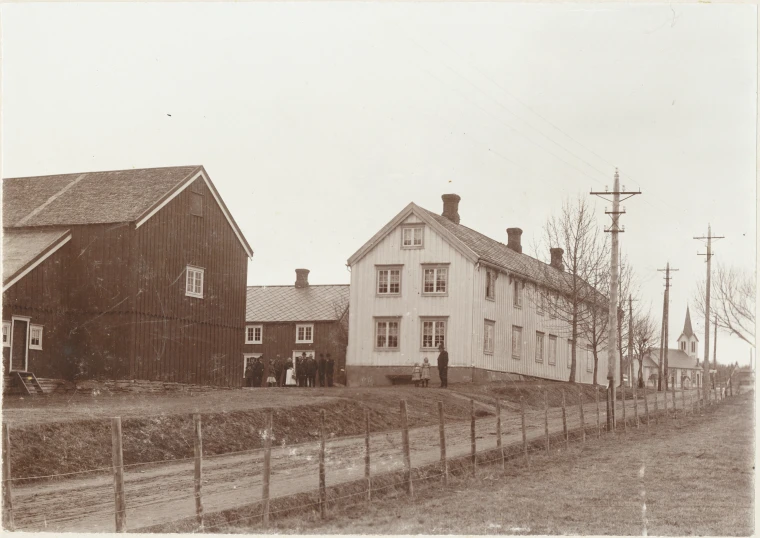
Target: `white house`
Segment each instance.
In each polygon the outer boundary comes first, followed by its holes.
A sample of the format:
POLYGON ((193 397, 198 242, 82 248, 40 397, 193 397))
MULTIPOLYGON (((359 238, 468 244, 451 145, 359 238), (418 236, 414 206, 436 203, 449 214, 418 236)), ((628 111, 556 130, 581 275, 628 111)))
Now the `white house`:
MULTIPOLYGON (((570 373, 571 332, 568 324, 554 318, 536 297, 544 297, 557 283, 563 273, 561 249, 552 249, 552 264, 546 264, 522 253, 520 228, 508 228, 508 245, 496 241, 460 224, 458 212, 459 196, 447 193, 443 198, 443 215, 437 215, 411 202, 347 261, 351 271, 349 321, 350 330, 346 364, 348 385, 381 385, 390 383, 389 375, 410 374, 412 365, 427 357, 432 365, 433 384, 437 381, 437 346, 443 341, 449 354, 449 381, 480 381, 523 375, 567 381, 570 373)), ((593 355, 586 342, 582 340, 577 347, 576 381, 590 384, 593 379, 593 355)), ((598 381, 603 384, 607 373, 606 351, 599 355, 598 381)))

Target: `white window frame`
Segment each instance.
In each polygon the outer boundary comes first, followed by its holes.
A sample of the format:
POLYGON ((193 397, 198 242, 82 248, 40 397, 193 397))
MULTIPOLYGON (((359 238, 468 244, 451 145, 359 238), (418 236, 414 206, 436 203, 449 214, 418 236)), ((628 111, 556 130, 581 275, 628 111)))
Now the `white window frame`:
POLYGON ((447 296, 449 288, 448 281, 449 283, 449 266, 440 264, 426 264, 422 266, 422 286, 421 291, 423 296, 447 296), (433 271, 433 287, 434 291, 425 291, 426 276, 429 271, 433 271), (442 291, 438 291, 438 286, 439 280, 438 276, 441 271, 445 271, 444 290, 442 291))
POLYGON ((556 365, 557 354, 558 348, 558 339, 556 335, 549 334, 549 344, 547 356, 547 363, 550 365, 556 365), (553 348, 553 353, 551 352, 553 348))
POLYGON ((484 322, 484 354, 494 354, 495 348, 495 321, 489 320, 487 318, 484 322))
POLYGON ((425 226, 423 225, 413 224, 415 225, 405 225, 401 227, 401 248, 406 249, 419 249, 424 248, 424 239, 425 231, 424 233, 425 226), (407 235, 407 231, 410 231, 411 235, 411 244, 406 244, 407 235), (420 231, 419 244, 417 244, 416 232, 420 231))
POLYGON ((396 297, 401 296, 402 290, 402 272, 403 266, 376 266, 376 285, 375 289, 377 297, 396 297), (391 292, 391 280, 393 272, 398 272, 398 292, 391 292), (388 292, 381 292, 380 287, 381 273, 387 272, 387 278, 386 283, 388 292))
POLYGON ((29 350, 42 350, 43 325, 30 324, 29 329, 29 350), (33 344, 32 341, 34 337, 34 332, 39 329, 39 340, 38 344, 33 344))
POLYGON ((245 340, 245 344, 259 344, 263 343, 263 325, 259 324, 253 325, 246 325, 245 340), (249 338, 249 330, 252 330, 253 338, 249 338), (259 329, 258 339, 256 339, 256 329, 259 329))
POLYGON ((486 268, 486 281, 485 298, 492 301, 495 301, 496 295, 496 281, 498 277, 498 274, 496 270, 488 268, 486 268))
POLYGON ((262 357, 263 353, 244 353, 243 356, 243 377, 245 377, 245 373, 247 360, 249 358, 259 359, 258 358, 262 357))
POLYGON ((523 293, 523 283, 517 279, 513 279, 513 306, 516 308, 522 308, 523 293))
POLYGON ((522 355, 523 341, 522 336, 522 332, 523 328, 520 326, 512 325, 512 343, 511 355, 513 359, 521 360, 522 355))
POLYGON ((397 317, 385 317, 381 318, 374 318, 374 336, 373 347, 375 351, 394 352, 400 351, 401 323, 401 318, 397 317), (397 327, 396 332, 396 346, 389 346, 390 326, 391 323, 395 323, 397 327), (380 336, 380 324, 384 324, 384 328, 385 346, 378 346, 378 336, 380 336))
POLYGON ((2 347, 6 347, 10 348, 11 344, 11 322, 7 321, 3 321, 2 329, 3 333, 3 338, 2 347))
POLYGON ((186 270, 186 291, 185 295, 190 297, 203 299, 204 291, 205 269, 195 266, 187 265, 186 270), (197 279, 195 275, 200 274, 200 292, 196 291, 196 287, 197 279), (191 273, 193 276, 193 281, 192 288, 189 288, 191 273))
POLYGON ((447 345, 447 337, 448 319, 443 317, 420 317, 420 351, 429 352, 438 349, 440 343, 447 345), (432 345, 427 347, 425 345, 425 323, 433 323, 432 330, 433 330, 432 337, 432 345), (436 330, 441 322, 443 325, 443 330, 442 341, 436 342, 437 335, 436 330))
POLYGON ((314 343, 314 324, 296 324, 296 328, 295 343, 297 344, 310 343, 314 343), (310 338, 306 338, 302 339, 299 338, 299 332, 302 327, 304 330, 304 337, 306 337, 306 331, 309 330, 310 334, 310 338))
POLYGON ((545 333, 536 330, 535 360, 535 362, 540 363, 544 363, 545 349, 545 333))

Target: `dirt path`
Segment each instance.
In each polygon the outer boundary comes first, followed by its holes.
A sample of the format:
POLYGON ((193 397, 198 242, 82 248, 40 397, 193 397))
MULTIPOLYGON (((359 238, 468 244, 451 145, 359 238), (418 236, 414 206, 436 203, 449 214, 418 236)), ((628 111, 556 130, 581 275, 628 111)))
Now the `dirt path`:
MULTIPOLYGON (((110 532, 114 530, 113 482, 110 474, 40 483, 25 484, 22 480, 14 484, 14 517, 17 530, 69 532, 81 531, 110 532)), ((180 461, 175 463, 131 466, 125 469, 128 529, 136 529, 190 517, 195 513, 193 494, 193 461, 180 461)), ((263 450, 255 450, 240 454, 203 457, 203 502, 206 513, 243 506, 260 500, 263 450)), ((272 498, 316 490, 318 486, 318 442, 280 447, 272 449, 270 494, 272 498)), ((326 471, 328 486, 364 478, 364 436, 329 440, 327 444, 326 471)), ((394 431, 371 435, 371 467, 373 475, 402 469, 401 432, 394 431)), ((414 467, 436 462, 439 458, 439 432, 437 425, 410 429, 411 460, 414 467)), ((446 424, 447 455, 452 458, 470 453, 470 422, 466 421, 446 424)), ((496 448, 495 416, 476 420, 477 451, 496 448)), ((520 414, 502 409, 502 441, 505 446, 522 440, 520 414)), ((544 410, 526 412, 526 429, 528 440, 542 439, 544 435, 544 410)), ((549 408, 549 433, 562 432, 562 408, 549 408)), ((578 404, 567 407, 568 429, 576 429, 581 425, 578 404)), ((584 404, 585 425, 589 428, 596 426, 596 404, 584 404)), ((633 401, 626 401, 626 415, 630 421, 634 413, 633 401)), ((599 420, 604 424, 606 416, 602 401, 599 420)), ((643 398, 638 403, 640 417, 644 414, 643 398)), ((654 398, 649 396, 650 413, 654 412, 654 398)), ((679 394, 677 400, 678 408, 682 409, 683 401, 679 394)), ((622 417, 622 407, 618 405, 618 418, 622 417)), ((690 397, 687 393, 686 404, 689 408, 690 397)), ((670 394, 668 408, 673 409, 670 394)))

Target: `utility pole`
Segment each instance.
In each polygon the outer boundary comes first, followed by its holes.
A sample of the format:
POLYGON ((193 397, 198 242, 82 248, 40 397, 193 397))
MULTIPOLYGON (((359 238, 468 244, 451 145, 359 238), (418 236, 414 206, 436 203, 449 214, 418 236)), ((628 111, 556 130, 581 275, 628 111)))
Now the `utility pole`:
POLYGON ((714 331, 713 354, 713 369, 717 370, 717 324, 718 320, 716 314, 714 325, 714 331))
POLYGON ((626 212, 620 209, 620 202, 642 193, 638 192, 627 192, 624 187, 621 192, 619 174, 617 169, 615 170, 613 191, 597 192, 591 190, 590 194, 610 201, 608 197, 612 194, 612 211, 604 211, 611 216, 612 224, 604 231, 611 233, 611 262, 610 285, 609 323, 608 332, 608 389, 613 411, 612 416, 608 413, 607 418, 607 427, 609 432, 614 428, 615 376, 615 357, 618 347, 617 339, 618 311, 619 249, 618 233, 624 232, 624 227, 620 229, 619 222, 620 215, 626 212), (621 195, 626 197, 621 201, 621 195))
POLYGON ((632 304, 632 298, 629 293, 629 324, 628 347, 629 369, 629 381, 632 388, 634 387, 633 366, 633 327, 632 304))
POLYGON ((711 380, 710 371, 709 351, 710 329, 710 306, 711 284, 711 259, 713 255, 712 248, 712 240, 725 238, 722 236, 712 236, 710 224, 708 222, 708 231, 707 236, 694 237, 694 239, 702 241, 706 240, 706 254, 698 253, 698 255, 706 255, 706 260, 707 268, 705 290, 705 341, 703 371, 704 380, 703 385, 703 396, 707 402, 709 394, 709 388, 707 380, 711 380))
MULTIPOLYGON (((665 280, 665 292, 664 297, 662 335, 660 346, 660 366, 661 374, 665 379, 665 390, 667 394, 669 385, 668 368, 668 352, 669 330, 668 324, 669 320, 669 296, 670 282, 672 278, 669 273, 672 271, 678 271, 678 269, 671 269, 668 261, 665 269, 658 269, 658 271, 666 273, 665 280)), ((659 386, 657 390, 662 390, 659 386)))

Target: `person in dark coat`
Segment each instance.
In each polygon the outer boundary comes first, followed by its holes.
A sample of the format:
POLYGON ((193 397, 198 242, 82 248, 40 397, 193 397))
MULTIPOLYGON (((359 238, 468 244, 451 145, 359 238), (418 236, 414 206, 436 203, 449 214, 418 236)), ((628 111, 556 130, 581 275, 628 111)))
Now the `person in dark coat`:
POLYGON ((274 377, 275 382, 275 386, 282 386, 281 381, 281 377, 284 372, 284 364, 279 354, 277 354, 273 362, 274 370, 270 372, 270 377, 274 377))
POLYGON ((314 388, 315 384, 316 374, 317 370, 317 366, 313 356, 308 356, 307 361, 307 386, 314 388))
POLYGON ((326 362, 326 370, 327 386, 332 388, 333 384, 334 374, 334 369, 335 363, 330 354, 328 352, 326 362))
POLYGON ((264 373, 264 366, 260 357, 254 361, 253 368, 253 387, 259 388, 261 387, 264 373))
POLYGON ((308 376, 307 367, 308 357, 304 351, 301 356, 298 360, 297 369, 298 383, 300 387, 308 387, 308 376))
POLYGON ((323 353, 319 353, 319 358, 317 362, 317 372, 319 380, 319 387, 326 387, 325 379, 325 375, 326 363, 323 353))
POLYGON ((245 387, 253 387, 254 370, 252 362, 248 361, 245 370, 245 387))
POLYGON ((440 388, 447 388, 447 383, 448 365, 449 359, 448 354, 442 341, 439 345, 439 354, 437 362, 439 374, 441 382, 440 388))

